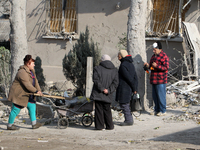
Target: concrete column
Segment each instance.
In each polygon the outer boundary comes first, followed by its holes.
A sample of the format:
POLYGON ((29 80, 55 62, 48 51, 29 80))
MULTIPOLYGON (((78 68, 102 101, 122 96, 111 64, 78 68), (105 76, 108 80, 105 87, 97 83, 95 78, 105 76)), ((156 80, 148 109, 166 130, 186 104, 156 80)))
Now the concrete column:
POLYGON ((87 68, 86 72, 87 70, 86 75, 86 97, 89 98, 90 97, 93 85, 92 77, 93 73, 93 57, 87 57, 87 68))

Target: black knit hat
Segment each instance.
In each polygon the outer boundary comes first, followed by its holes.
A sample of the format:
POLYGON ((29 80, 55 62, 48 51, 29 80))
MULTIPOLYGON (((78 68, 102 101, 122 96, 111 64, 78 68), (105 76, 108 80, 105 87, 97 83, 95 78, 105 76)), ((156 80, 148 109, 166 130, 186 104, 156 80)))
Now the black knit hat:
POLYGON ((155 48, 162 49, 162 45, 160 41, 155 41, 157 42, 153 43, 153 48, 155 48))

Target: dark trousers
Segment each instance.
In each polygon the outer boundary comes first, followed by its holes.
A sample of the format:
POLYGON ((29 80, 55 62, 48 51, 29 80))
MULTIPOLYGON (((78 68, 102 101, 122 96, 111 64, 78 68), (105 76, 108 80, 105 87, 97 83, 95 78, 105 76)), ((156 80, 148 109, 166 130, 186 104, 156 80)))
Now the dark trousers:
POLYGON ((123 122, 128 123, 133 123, 133 117, 131 113, 130 107, 130 103, 120 103, 120 106, 124 115, 125 119, 125 121, 123 122))
POLYGON ((95 128, 99 130, 104 129, 106 126, 106 129, 114 129, 114 125, 113 123, 111 110, 110 103, 103 102, 99 101, 95 101, 95 128), (104 125, 105 123, 105 127, 104 125))

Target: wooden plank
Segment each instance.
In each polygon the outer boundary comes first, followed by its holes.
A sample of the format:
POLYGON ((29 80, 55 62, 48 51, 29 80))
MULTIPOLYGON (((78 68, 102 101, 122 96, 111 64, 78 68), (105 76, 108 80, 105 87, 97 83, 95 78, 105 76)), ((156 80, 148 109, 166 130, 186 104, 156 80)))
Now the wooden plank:
MULTIPOLYGON (((73 98, 69 97, 65 97, 53 95, 44 95, 41 97, 53 98, 58 99, 62 99, 71 100, 73 98)), ((28 93, 28 95, 41 96, 39 94, 33 93, 28 93)))

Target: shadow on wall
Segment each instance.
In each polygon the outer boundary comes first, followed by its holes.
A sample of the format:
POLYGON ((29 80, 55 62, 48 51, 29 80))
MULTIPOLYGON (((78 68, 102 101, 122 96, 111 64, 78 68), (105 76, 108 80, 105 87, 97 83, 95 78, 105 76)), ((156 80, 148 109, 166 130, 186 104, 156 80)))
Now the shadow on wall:
POLYGON ((169 141, 180 143, 185 143, 197 145, 200 145, 200 136, 199 138, 200 131, 200 127, 195 127, 197 128, 194 128, 178 132, 171 134, 166 135, 151 139, 150 140, 156 141, 160 141, 171 142, 169 141))
POLYGON ((137 74, 138 80, 138 92, 140 96, 141 101, 142 99, 142 104, 143 108, 146 108, 146 104, 148 107, 151 106, 151 99, 149 99, 148 85, 149 84, 144 82, 150 82, 147 80, 145 80, 146 74, 145 76, 145 72, 143 68, 144 64, 144 61, 143 61, 141 56, 140 55, 136 55, 133 59, 134 63, 133 61, 137 74), (148 101, 144 101, 145 98, 148 101), (146 93, 146 97, 144 97, 145 95, 146 93), (147 87, 144 86, 147 85, 147 87), (147 103, 144 103, 145 102, 147 103))
MULTIPOLYGON (((147 85, 146 90, 146 97, 148 101, 148 104, 149 108, 153 106, 152 90, 152 85, 150 83, 150 74, 147 74, 146 72, 146 87, 147 85)), ((152 40, 152 44, 146 46, 149 46, 147 47, 146 47, 147 59, 147 63, 151 62, 150 61, 150 59, 153 54, 153 50, 152 46, 153 42, 152 40)))
POLYGON ((38 82, 42 91, 44 91, 46 85, 45 82, 45 78, 43 72, 42 65, 42 61, 40 57, 38 55, 35 60, 35 70, 36 76, 38 80, 38 82))
POLYGON ((78 6, 81 6, 79 7, 78 8, 78 13, 82 13, 80 14, 87 13, 105 13, 105 16, 111 15, 112 14, 116 12, 116 11, 120 11, 126 9, 130 7, 131 1, 129 0, 103 0, 99 1, 89 0, 80 0, 82 1, 78 1, 78 6))
MULTIPOLYGON (((34 40, 39 40, 41 37, 45 32, 46 25, 45 20, 43 17, 44 15, 45 10, 46 12, 45 7, 45 0, 43 0, 30 12, 32 13, 27 14, 28 19, 33 19, 38 18, 36 22, 34 23, 35 25, 32 29, 32 31, 30 31, 30 35, 27 36, 27 41, 30 42, 34 40)), ((27 8, 28 10, 28 5, 27 8)))
MULTIPOLYGON (((50 44, 54 43, 55 44, 60 45, 60 49, 54 51, 58 51, 61 50, 66 49, 67 45, 68 42, 69 44, 69 40, 65 40, 63 43, 63 40, 47 39, 43 39, 42 37, 46 32, 46 26, 47 28, 46 19, 46 12, 45 8, 46 6, 46 2, 47 1, 43 0, 28 14, 27 15, 28 19, 26 20, 35 20, 34 25, 29 27, 30 30, 31 28, 29 35, 27 35, 27 41, 30 42, 36 40, 36 43, 43 43, 50 44)), ((27 9, 32 6, 27 5, 27 9)), ((68 46, 72 47, 71 44, 68 46)))

